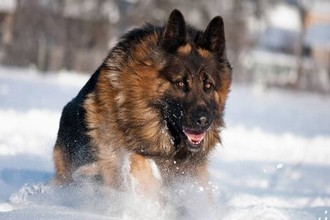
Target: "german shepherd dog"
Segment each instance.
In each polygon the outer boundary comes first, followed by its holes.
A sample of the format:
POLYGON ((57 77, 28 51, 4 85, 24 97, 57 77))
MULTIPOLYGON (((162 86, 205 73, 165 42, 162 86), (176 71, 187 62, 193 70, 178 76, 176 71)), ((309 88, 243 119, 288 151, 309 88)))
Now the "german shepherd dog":
POLYGON ((164 188, 172 186, 178 180, 190 179, 203 185, 208 185, 208 173, 207 168, 209 154, 221 140, 219 134, 224 124, 223 118, 225 104, 231 83, 232 75, 231 67, 225 53, 225 37, 223 20, 220 16, 214 17, 203 32, 187 25, 181 12, 175 9, 164 26, 145 25, 141 28, 134 29, 123 36, 110 52, 104 61, 77 95, 63 108, 58 135, 53 154, 56 172, 53 182, 63 185, 69 184, 77 178, 94 178, 103 184, 115 189, 124 189, 132 183, 140 193, 153 194, 164 188))

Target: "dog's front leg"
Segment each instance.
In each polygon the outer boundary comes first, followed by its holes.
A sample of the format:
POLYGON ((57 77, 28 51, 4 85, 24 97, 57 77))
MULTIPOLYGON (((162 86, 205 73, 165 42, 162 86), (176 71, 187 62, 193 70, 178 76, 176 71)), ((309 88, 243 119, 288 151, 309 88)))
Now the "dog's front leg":
POLYGON ((211 185, 210 184, 209 176, 208 165, 206 161, 205 163, 198 167, 197 170, 197 174, 196 178, 198 183, 202 188, 203 186, 203 191, 205 191, 206 195, 208 200, 211 205, 214 204, 214 198, 211 185))
POLYGON ((130 159, 129 174, 131 177, 131 183, 135 191, 140 194, 145 195, 150 198, 154 199, 158 199, 160 195, 161 191, 161 182, 162 182, 160 173, 157 166, 154 161, 143 156, 135 153, 134 153, 130 155, 130 159))

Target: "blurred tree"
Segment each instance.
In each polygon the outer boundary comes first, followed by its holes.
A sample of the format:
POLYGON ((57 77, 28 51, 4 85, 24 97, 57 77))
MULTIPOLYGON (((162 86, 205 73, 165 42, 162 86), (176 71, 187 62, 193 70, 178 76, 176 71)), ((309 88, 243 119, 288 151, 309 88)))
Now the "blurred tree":
POLYGON ((6 49, 4 63, 17 66, 34 66, 41 70, 55 70, 64 69, 91 72, 97 67, 106 55, 109 45, 129 28, 133 26, 140 26, 146 22, 163 25, 172 10, 176 7, 183 12, 188 23, 190 23, 199 28, 204 29, 211 18, 220 14, 224 19, 226 28, 228 55, 235 69, 236 77, 240 72, 240 52, 249 45, 250 39, 247 24, 250 11, 249 6, 252 0, 248 1, 235 0, 231 1, 219 0, 211 0, 207 1, 191 0, 188 5, 186 1, 164 0, 94 0, 18 0, 14 16, 13 33, 13 41, 6 49))
POLYGON ((41 70, 55 70, 62 69, 85 71, 90 71, 96 67, 106 54, 110 30, 110 24, 107 16, 99 12, 102 8, 105 0, 101 0, 93 1, 90 13, 83 13, 79 7, 80 2, 76 2, 67 0, 56 0, 52 1, 40 0, 18 0, 14 18, 13 42, 6 47, 4 63, 17 66, 34 66, 41 70), (70 6, 74 8, 78 7, 78 13, 70 13, 70 6), (98 64, 96 65, 93 58, 98 58, 98 64))
POLYGON ((296 51, 297 61, 297 76, 296 80, 294 84, 295 89, 297 89, 302 86, 302 79, 304 76, 304 65, 303 67, 304 61, 304 52, 305 42, 306 28, 305 24, 306 16, 306 10, 301 2, 297 4, 299 12, 301 27, 298 40, 298 47, 296 51))

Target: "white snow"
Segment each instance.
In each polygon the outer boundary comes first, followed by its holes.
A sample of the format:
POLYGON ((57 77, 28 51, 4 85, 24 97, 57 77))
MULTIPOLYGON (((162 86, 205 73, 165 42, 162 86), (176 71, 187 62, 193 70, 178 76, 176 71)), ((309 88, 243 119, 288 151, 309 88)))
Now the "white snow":
POLYGON ((16 9, 17 3, 17 1, 15 0, 2 0, 0 3, 0 11, 3 12, 12 12, 16 9))
MULTIPOLYGON (((303 220, 316 219, 324 220, 330 217, 330 96, 274 90, 262 90, 249 87, 234 85, 228 101, 225 117, 228 126, 222 131, 222 146, 218 146, 212 157, 210 166, 211 176, 210 188, 214 191, 216 209, 209 207, 207 200, 203 195, 204 188, 192 185, 182 185, 173 191, 173 204, 186 207, 182 219, 268 219, 280 220, 291 219, 299 219, 303 220)), ((112 191, 86 183, 66 188, 56 188, 47 184, 54 172, 51 155, 53 145, 55 140, 62 107, 75 96, 81 87, 87 81, 88 76, 69 73, 38 74, 33 70, 0 67, 0 219, 148 219, 173 219, 175 212, 171 206, 164 206, 133 194, 112 191)))
POLYGON ((279 27, 285 29, 293 31, 298 31, 301 29, 301 25, 299 13, 298 9, 293 6, 291 6, 287 4, 277 4, 269 13, 268 20, 269 18, 269 23, 273 26, 279 27))

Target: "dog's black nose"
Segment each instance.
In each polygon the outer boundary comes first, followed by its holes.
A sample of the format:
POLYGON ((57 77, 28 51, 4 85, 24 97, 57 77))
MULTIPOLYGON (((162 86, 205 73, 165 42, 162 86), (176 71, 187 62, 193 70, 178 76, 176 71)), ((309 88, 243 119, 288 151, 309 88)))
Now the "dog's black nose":
POLYGON ((209 121, 207 117, 203 116, 199 117, 201 118, 198 118, 196 122, 198 126, 203 127, 207 126, 209 123, 209 121))

